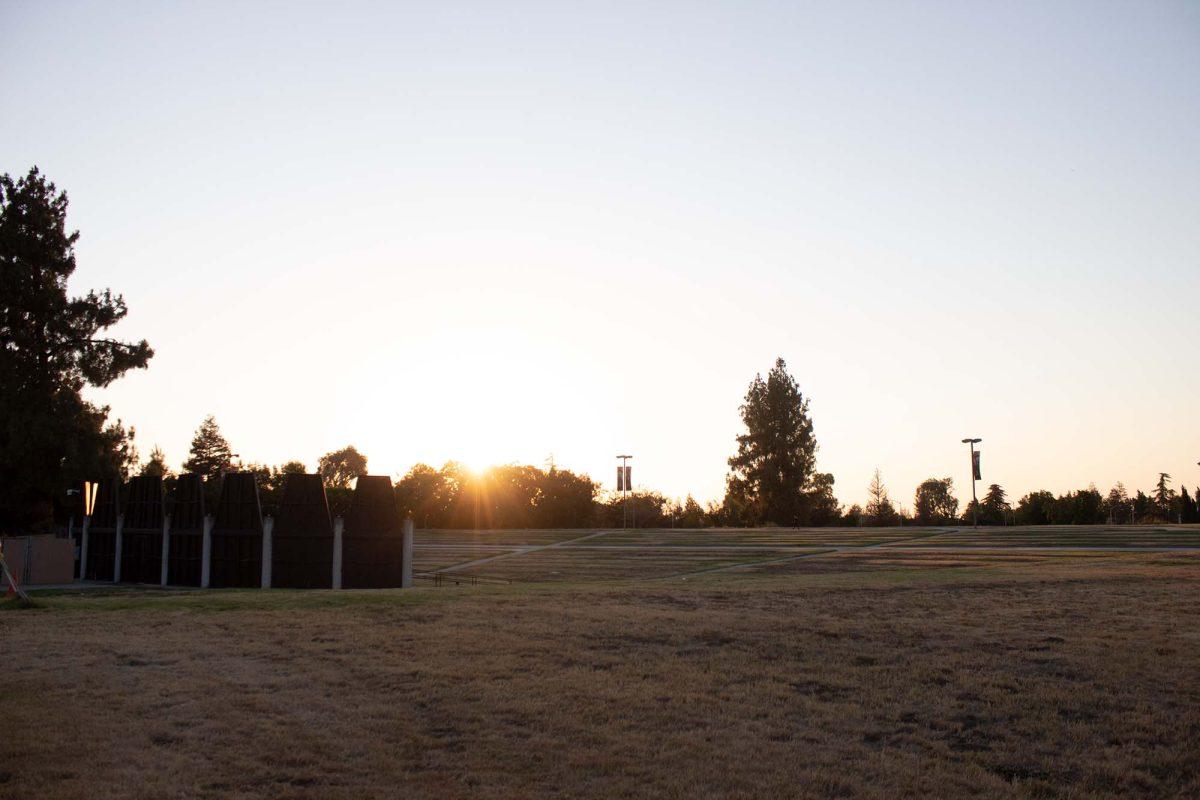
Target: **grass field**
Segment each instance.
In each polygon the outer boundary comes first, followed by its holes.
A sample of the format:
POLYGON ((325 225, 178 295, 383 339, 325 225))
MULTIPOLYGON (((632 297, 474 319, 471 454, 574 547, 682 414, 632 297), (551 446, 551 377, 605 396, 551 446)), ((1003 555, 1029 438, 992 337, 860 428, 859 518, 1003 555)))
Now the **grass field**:
POLYGON ((1139 526, 1114 526, 1026 527, 965 529, 941 534, 922 541, 925 546, 954 547, 1069 546, 1094 547, 1200 547, 1200 525, 1179 525, 1167 527, 1139 526))
POLYGON ((694 542, 583 531, 560 537, 418 535, 418 548, 487 561, 456 572, 508 577, 510 584, 345 592, 107 589, 39 594, 39 608, 18 611, 0 602, 0 798, 706 797, 1200 797, 1200 552, 1080 551, 1073 537, 1038 533, 1040 550, 948 544, 933 550, 904 537, 846 539, 805 552, 805 531, 777 547, 733 531, 706 550, 694 542))

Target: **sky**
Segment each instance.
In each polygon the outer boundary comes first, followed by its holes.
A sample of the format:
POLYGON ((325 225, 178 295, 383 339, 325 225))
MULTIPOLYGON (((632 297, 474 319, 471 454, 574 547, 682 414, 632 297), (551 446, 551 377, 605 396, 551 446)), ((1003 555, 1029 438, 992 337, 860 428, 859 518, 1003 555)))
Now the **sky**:
POLYGON ((69 3, 0 1, 6 56, 0 64, 0 172, 22 174, 35 164, 70 195, 69 225, 80 232, 73 292, 112 286, 131 309, 114 333, 155 347, 150 366, 88 396, 134 427, 143 457, 158 444, 177 470, 196 427, 211 412, 243 461, 315 463, 320 454, 352 443, 369 457, 372 474, 402 475, 413 463, 556 463, 613 485, 616 453, 632 453, 635 484, 679 498, 720 499, 748 382, 782 356, 811 404, 820 470, 833 473, 841 502, 863 502, 874 469, 904 507, 923 478, 951 476, 969 499, 968 436, 981 437, 983 483, 1000 482, 1014 498, 1034 489, 1151 488, 1161 470, 1194 487, 1200 480, 1200 5, 1194 2, 814 3, 69 3))

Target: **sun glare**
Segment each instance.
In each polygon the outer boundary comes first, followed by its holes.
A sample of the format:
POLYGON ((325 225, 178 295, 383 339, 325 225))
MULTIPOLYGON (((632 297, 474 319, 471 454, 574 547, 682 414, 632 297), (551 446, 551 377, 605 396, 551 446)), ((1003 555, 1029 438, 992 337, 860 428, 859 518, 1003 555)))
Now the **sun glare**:
POLYGON ((477 478, 483 476, 493 464, 487 459, 480 456, 472 456, 474 457, 465 458, 462 462, 470 474, 477 478))

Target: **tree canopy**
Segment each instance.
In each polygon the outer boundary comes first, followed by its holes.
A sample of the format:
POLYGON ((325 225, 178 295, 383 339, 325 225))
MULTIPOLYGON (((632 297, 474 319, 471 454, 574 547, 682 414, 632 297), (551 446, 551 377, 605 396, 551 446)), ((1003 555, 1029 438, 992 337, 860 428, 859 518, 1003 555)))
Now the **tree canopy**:
POLYGON ((131 369, 144 368, 154 354, 147 341, 126 342, 104 334, 128 314, 124 298, 108 289, 71 297, 67 283, 76 269, 75 246, 80 233, 67 230, 68 197, 34 167, 22 179, 0 174, 0 386, 0 516, 0 527, 47 525, 69 486, 90 477, 127 474, 138 461, 131 428, 107 421, 109 408, 96 406, 81 398, 84 386, 106 387, 131 369))
POLYGON ((876 468, 871 482, 868 488, 868 493, 870 498, 864 511, 864 515, 869 521, 871 525, 880 526, 894 525, 898 520, 898 515, 894 507, 881 477, 880 470, 876 468))
POLYGON ((953 479, 948 477, 943 479, 929 478, 922 482, 917 488, 914 499, 914 517, 919 524, 941 524, 956 520, 959 502, 953 492, 953 479))
POLYGON ((183 463, 184 471, 200 474, 208 478, 216 477, 229 468, 233 455, 230 445, 223 435, 213 415, 208 415, 203 421, 194 435, 190 446, 188 459, 183 463))
POLYGON ((814 512, 827 516, 831 503, 836 507, 832 494, 832 477, 813 482, 817 445, 809 412, 809 401, 803 396, 796 381, 788 372, 785 361, 779 357, 765 379, 757 374, 750 385, 740 410, 746 432, 737 436, 737 453, 727 461, 731 471, 727 479, 726 509, 728 513, 740 517, 743 524, 773 523, 783 525, 798 525, 811 523, 814 512))
POLYGON ((318 470, 327 485, 336 489, 348 489, 355 478, 367 474, 368 464, 367 456, 362 455, 354 446, 350 445, 346 447, 321 456, 318 462, 318 470))

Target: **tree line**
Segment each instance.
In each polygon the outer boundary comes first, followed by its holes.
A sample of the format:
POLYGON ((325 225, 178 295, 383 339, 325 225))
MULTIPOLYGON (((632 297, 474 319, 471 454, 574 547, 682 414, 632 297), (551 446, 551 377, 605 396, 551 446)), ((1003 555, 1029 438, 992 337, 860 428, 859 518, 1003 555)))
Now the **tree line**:
MULTIPOLYGON (((769 484, 785 501, 781 511, 772 505, 752 470, 736 471, 741 465, 754 463, 753 447, 745 436, 739 439, 739 453, 730 459, 729 491, 724 501, 703 507, 690 495, 680 502, 653 491, 636 491, 624 498, 605 490, 591 478, 550 464, 544 469, 529 465, 501 465, 476 473, 454 460, 438 468, 419 463, 393 483, 398 507, 421 528, 533 528, 616 527, 626 523, 639 527, 704 527, 780 525, 770 515, 802 525, 884 526, 907 525, 1028 525, 1164 523, 1200 521, 1196 499, 1183 487, 1176 493, 1169 474, 1162 473, 1152 495, 1139 491, 1131 497, 1120 482, 1104 497, 1094 486, 1056 496, 1045 490, 1027 493, 1013 505, 1001 485, 991 483, 980 502, 970 501, 961 512, 952 478, 929 478, 916 487, 911 512, 894 504, 878 469, 868 487, 868 503, 843 509, 832 494, 833 477, 812 471, 807 490, 787 494, 787 485, 769 484)), ((182 470, 203 475, 214 500, 220 474, 232 468, 232 449, 211 415, 198 427, 182 470)), ((354 478, 368 473, 368 458, 352 445, 323 455, 317 464, 335 515, 348 509, 354 478)), ((277 511, 286 474, 307 472, 304 463, 294 460, 275 467, 252 462, 235 468, 255 473, 265 513, 277 511)), ((140 473, 165 477, 169 487, 174 477, 157 447, 140 473)), ((752 382, 750 394, 757 397, 761 388, 752 382)))
MULTIPOLYGON (((1057 496, 1047 491, 1030 492, 1011 505, 1002 486, 992 484, 978 503, 970 502, 961 514, 951 478, 928 478, 916 488, 911 511, 894 506, 878 469, 868 489, 868 503, 845 508, 836 498, 834 475, 817 469, 818 446, 807 399, 781 358, 765 376, 755 375, 739 408, 744 429, 729 460, 724 497, 703 507, 692 497, 674 500, 654 491, 636 491, 622 499, 587 476, 554 466, 504 465, 475 475, 454 461, 437 468, 419 463, 394 482, 398 505, 421 527, 487 528, 615 526, 626 520, 639 527, 776 526, 959 524, 977 518, 982 525, 1198 522, 1197 492, 1171 488, 1171 476, 1162 472, 1153 492, 1129 494, 1120 483, 1104 496, 1093 486, 1057 496)), ((34 167, 22 178, 0 175, 0 531, 44 530, 78 506, 78 495, 70 496, 86 480, 143 473, 174 479, 163 452, 155 446, 144 464, 135 443, 135 430, 81 396, 85 387, 105 387, 131 370, 146 368, 155 352, 146 341, 121 342, 106 333, 128 314, 124 298, 108 289, 70 297, 66 284, 75 270, 75 246, 80 234, 66 229, 68 197, 34 167)), ((181 470, 205 475, 209 493, 215 495, 221 474, 233 468, 233 452, 212 416, 199 426, 181 470)), ((325 479, 332 511, 340 514, 348 505, 354 478, 367 472, 368 458, 351 445, 320 457, 315 468, 325 479)), ((307 465, 294 459, 279 465, 248 463, 237 468, 255 473, 265 511, 276 510, 287 474, 307 471, 307 465)))

